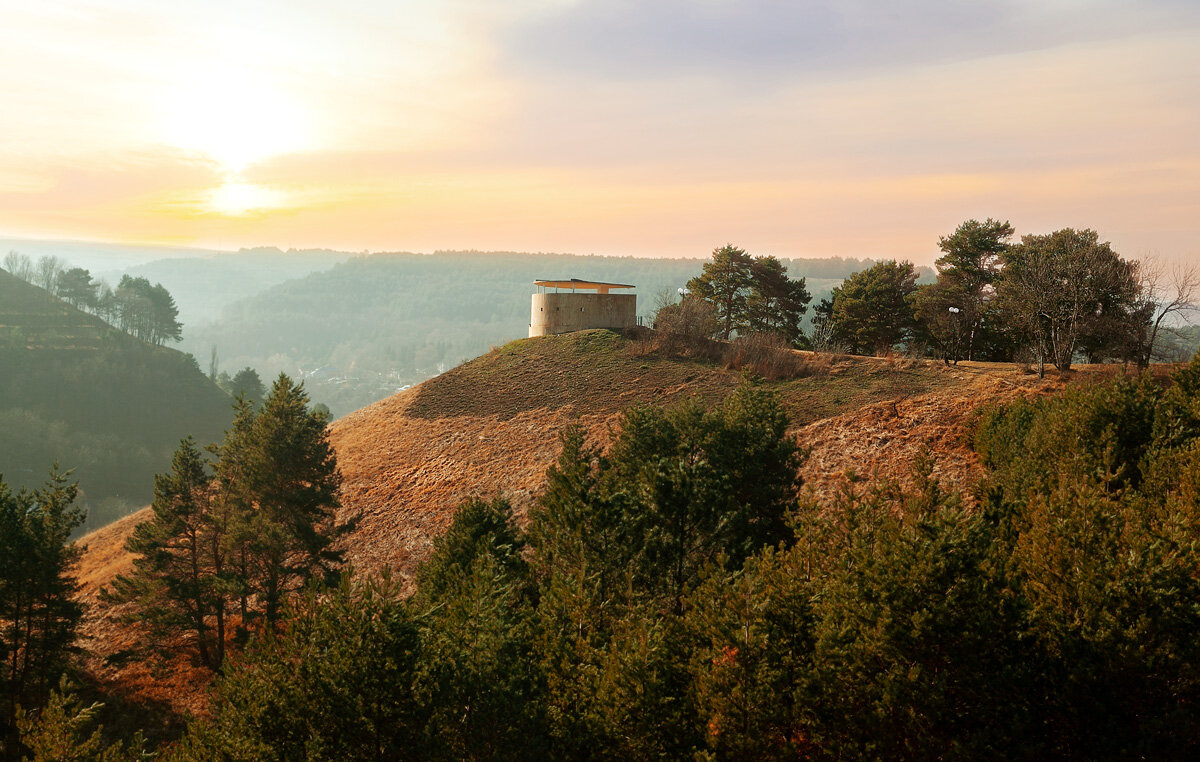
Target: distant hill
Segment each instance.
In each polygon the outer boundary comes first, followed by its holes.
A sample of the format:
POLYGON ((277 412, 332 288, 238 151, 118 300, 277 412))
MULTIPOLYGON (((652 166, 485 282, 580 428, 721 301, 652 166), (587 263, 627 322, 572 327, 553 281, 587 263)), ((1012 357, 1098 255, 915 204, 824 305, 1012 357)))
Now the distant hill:
POLYGON ((109 271, 119 271, 157 260, 181 257, 201 257, 225 252, 197 248, 126 244, 85 241, 18 238, 0 238, 0 256, 14 250, 27 255, 35 260, 43 256, 55 256, 77 267, 82 267, 94 272, 109 271))
MULTIPOLYGON (((256 248, 229 252, 206 252, 199 256, 191 256, 164 258, 124 268, 118 272, 101 270, 97 275, 116 282, 122 274, 145 277, 152 282, 163 284, 176 300, 186 336, 192 326, 218 319, 226 306, 236 301, 256 295, 275 285, 319 271, 328 269, 354 255, 349 253, 324 250, 282 250, 275 248, 256 248)), ((207 355, 196 354, 205 360, 207 355)))
MULTIPOLYGON (((530 298, 535 278, 577 278, 636 284, 639 316, 650 317, 661 294, 671 297, 702 269, 702 259, 659 259, 500 252, 441 252, 431 255, 397 253, 355 257, 324 271, 281 284, 228 306, 220 319, 206 325, 186 326, 182 348, 205 361, 216 346, 222 367, 231 373, 244 366, 255 367, 264 378, 278 373, 320 370, 307 384, 315 400, 328 404, 335 415, 345 414, 487 351, 489 347, 527 335, 530 298)), ((870 266, 870 261, 836 258, 820 260, 784 260, 792 277, 806 277, 815 303, 852 272, 870 266)))
POLYGON ((151 501, 154 474, 169 470, 171 456, 180 439, 191 433, 202 443, 218 441, 232 418, 231 399, 199 371, 194 359, 176 350, 148 345, 63 302, 42 289, 0 271, 0 472, 11 486, 41 485, 55 460, 64 469, 73 469, 90 515, 86 528, 95 528, 151 501))

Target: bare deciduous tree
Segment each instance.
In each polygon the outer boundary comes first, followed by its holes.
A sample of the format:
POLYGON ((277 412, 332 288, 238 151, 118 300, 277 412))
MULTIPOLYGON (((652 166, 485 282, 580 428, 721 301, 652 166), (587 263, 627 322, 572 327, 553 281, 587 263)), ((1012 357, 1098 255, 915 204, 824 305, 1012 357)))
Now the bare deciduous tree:
POLYGON ((1136 309, 1139 320, 1135 327, 1134 341, 1138 366, 1145 369, 1157 356, 1160 334, 1171 330, 1174 322, 1188 322, 1191 314, 1200 311, 1200 269, 1194 264, 1173 263, 1169 264, 1153 257, 1146 257, 1134 263, 1139 292, 1136 309))
POLYGON ((65 263, 56 256, 44 255, 38 259, 36 267, 35 282, 47 291, 54 293, 58 278, 64 267, 65 263))
POLYGON ((14 276, 28 282, 32 281, 34 270, 33 264, 29 256, 15 250, 10 250, 4 259, 4 269, 14 276))

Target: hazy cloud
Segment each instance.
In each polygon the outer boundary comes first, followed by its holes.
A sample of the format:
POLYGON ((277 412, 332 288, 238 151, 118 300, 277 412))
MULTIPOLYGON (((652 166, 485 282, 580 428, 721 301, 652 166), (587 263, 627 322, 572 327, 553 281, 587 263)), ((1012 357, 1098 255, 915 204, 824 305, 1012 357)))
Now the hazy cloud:
POLYGON ((709 76, 776 81, 801 75, 954 61, 1130 35, 1200 23, 1200 10, 1196 4, 1163 0, 1133 4, 1101 0, 977 0, 916 0, 900 3, 890 0, 654 0, 582 0, 564 5, 559 4, 511 25, 501 40, 503 57, 514 68, 633 80, 686 76, 709 76))

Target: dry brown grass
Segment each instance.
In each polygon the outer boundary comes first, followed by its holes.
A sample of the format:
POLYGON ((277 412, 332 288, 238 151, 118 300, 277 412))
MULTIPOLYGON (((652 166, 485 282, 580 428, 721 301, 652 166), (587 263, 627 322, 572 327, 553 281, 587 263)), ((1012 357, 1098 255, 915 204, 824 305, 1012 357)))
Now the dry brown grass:
POLYGON ((830 365, 810 353, 806 355, 792 349, 784 338, 778 334, 768 333, 754 333, 736 338, 724 347, 723 358, 728 368, 748 371, 759 377, 769 381, 801 378, 827 372, 830 365))
MULTIPOLYGON (((509 498, 523 517, 543 485, 545 472, 558 456, 560 434, 569 424, 581 424, 595 443, 606 444, 624 409, 639 403, 674 404, 693 397, 714 405, 740 383, 741 374, 719 362, 670 356, 605 331, 512 342, 427 382, 340 419, 329 428, 343 478, 341 521, 358 520, 344 545, 348 559, 356 568, 369 572, 388 565, 408 581, 465 498, 499 493, 509 498)), ((788 351, 809 366, 820 365, 820 372, 771 382, 794 421, 793 433, 811 453, 801 469, 807 488, 818 498, 831 494, 852 472, 862 477, 908 478, 914 456, 926 447, 936 456, 935 474, 949 485, 970 486, 982 472, 965 436, 972 414, 983 404, 1060 389, 1068 379, 1027 377, 1008 364, 963 363, 948 368, 937 362, 890 363, 884 358, 860 358, 788 351)), ((178 658, 161 665, 140 661, 109 663, 104 658, 133 647, 144 634, 93 607, 84 626, 84 646, 96 655, 88 663, 94 678, 136 705, 166 707, 176 713, 203 712, 208 675, 192 660, 189 641, 170 644, 178 658)), ((79 572, 84 600, 95 604, 98 589, 131 567, 123 542, 145 511, 84 537, 85 553, 79 572)), ((1100 377, 1113 370, 1083 367, 1073 378, 1100 377)))

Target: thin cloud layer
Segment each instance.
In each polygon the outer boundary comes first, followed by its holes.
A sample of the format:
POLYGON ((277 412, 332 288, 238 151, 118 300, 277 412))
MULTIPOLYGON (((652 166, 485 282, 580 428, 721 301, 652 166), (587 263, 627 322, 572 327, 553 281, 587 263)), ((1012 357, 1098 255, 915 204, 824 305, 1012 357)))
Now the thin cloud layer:
POLYGON ((900 3, 884 0, 738 0, 659 0, 649 3, 632 0, 583 0, 548 6, 543 12, 516 20, 504 38, 506 59, 521 69, 636 80, 688 76, 705 76, 773 83, 833 73, 948 63, 1123 37, 1197 25, 1200 12, 1193 4, 1174 2, 1121 3, 1102 0, 1067 2, 1048 0, 916 0, 900 3))
POLYGON ((897 256, 932 262, 937 238, 968 217, 1009 217, 1022 233, 1090 225, 1130 256, 1151 251, 1179 259, 1199 256, 1200 162, 1200 5, 1162 0, 1134 4, 1104 0, 856 2, 548 0, 362 3, 350 11, 315 2, 174 4, 143 1, 12 3, 1 2, 0 44, 19 65, 0 70, 0 233, 145 242, 409 250, 465 247, 701 257, 726 240, 780 256, 897 256))

